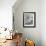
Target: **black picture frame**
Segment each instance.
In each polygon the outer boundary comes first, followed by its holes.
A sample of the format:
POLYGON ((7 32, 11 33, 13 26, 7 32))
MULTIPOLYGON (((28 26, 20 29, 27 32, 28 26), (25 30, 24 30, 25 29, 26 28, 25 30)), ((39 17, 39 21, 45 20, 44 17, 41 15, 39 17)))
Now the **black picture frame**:
POLYGON ((36 12, 23 12, 23 27, 29 27, 33 28, 36 27, 36 12))

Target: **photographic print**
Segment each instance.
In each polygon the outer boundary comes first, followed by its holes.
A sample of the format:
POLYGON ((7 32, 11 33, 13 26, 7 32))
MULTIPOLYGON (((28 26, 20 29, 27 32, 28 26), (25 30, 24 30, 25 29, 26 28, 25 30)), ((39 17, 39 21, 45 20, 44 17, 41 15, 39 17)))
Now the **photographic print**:
POLYGON ((24 12, 23 15, 23 27, 35 27, 36 25, 36 13, 34 12, 24 12))

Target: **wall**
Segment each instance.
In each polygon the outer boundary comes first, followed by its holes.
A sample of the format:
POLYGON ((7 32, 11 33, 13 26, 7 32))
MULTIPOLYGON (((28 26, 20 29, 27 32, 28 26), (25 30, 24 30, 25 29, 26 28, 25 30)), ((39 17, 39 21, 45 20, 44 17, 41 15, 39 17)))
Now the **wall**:
POLYGON ((46 46, 46 0, 42 0, 41 3, 41 34, 42 46, 46 46))
MULTIPOLYGON (((41 0, 23 0, 23 2, 21 2, 19 6, 17 7, 19 8, 14 7, 16 8, 12 11, 14 11, 14 15, 15 23, 14 21, 15 26, 15 30, 18 30, 18 32, 22 32, 23 34, 24 39, 27 39, 25 38, 33 40, 35 42, 36 46, 41 46, 41 0), (23 25, 23 12, 36 12, 36 27, 34 28, 24 28, 23 25)), ((15 4, 14 6, 16 6, 15 4)))
POLYGON ((6 27, 10 29, 12 29, 12 8, 13 4, 17 1, 15 0, 0 0, 0 27, 6 27))

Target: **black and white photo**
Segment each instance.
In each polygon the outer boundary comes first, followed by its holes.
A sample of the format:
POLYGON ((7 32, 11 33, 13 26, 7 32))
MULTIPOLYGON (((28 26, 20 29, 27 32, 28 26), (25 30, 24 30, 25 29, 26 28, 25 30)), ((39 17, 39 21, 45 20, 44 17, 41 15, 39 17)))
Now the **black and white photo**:
POLYGON ((23 26, 26 27, 35 27, 36 23, 35 20, 36 22, 36 13, 34 12, 24 12, 23 15, 23 26))

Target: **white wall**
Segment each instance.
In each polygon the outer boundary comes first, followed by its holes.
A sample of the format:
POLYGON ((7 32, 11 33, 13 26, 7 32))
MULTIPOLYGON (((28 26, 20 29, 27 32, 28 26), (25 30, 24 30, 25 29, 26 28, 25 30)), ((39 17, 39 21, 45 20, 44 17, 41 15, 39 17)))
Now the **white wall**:
POLYGON ((12 28, 12 7, 16 1, 17 0, 0 0, 0 27, 6 27, 10 29, 12 28))
MULTIPOLYGON (((19 31, 17 32, 22 32, 23 33, 23 37, 26 38, 33 40, 34 40, 34 41, 36 45, 37 46, 41 46, 41 0, 23 0, 23 2, 19 4, 22 4, 18 6, 20 7, 17 8, 15 7, 16 10, 14 10, 14 14, 15 24, 15 29, 19 31), (36 27, 34 28, 23 28, 23 12, 36 12, 36 27)), ((14 6, 16 6, 15 4, 14 6)))
POLYGON ((41 37, 42 39, 41 38, 42 42, 42 46, 46 46, 46 0, 42 0, 41 5, 41 37))

